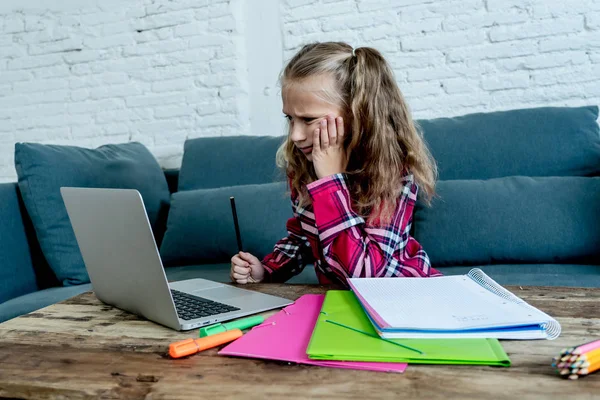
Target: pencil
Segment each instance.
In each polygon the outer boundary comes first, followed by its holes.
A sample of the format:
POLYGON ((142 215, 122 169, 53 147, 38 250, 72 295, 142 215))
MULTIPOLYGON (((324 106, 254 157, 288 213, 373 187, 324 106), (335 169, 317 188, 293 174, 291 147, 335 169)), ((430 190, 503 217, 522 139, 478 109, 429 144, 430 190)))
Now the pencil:
POLYGON ((231 196, 230 199, 231 206, 234 223, 236 234, 238 248, 239 252, 242 252, 243 250, 240 231, 238 221, 235 203, 235 200, 233 196, 231 196))

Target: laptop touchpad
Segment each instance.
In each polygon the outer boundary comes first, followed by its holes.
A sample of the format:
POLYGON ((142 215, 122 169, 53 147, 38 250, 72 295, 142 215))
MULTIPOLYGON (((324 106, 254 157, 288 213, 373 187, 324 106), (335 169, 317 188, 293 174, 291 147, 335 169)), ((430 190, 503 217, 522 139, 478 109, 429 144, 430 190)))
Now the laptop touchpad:
POLYGON ((209 299, 219 301, 225 301, 229 299, 251 295, 252 294, 226 285, 222 286, 217 288, 210 288, 202 290, 196 290, 192 292, 195 295, 209 299))

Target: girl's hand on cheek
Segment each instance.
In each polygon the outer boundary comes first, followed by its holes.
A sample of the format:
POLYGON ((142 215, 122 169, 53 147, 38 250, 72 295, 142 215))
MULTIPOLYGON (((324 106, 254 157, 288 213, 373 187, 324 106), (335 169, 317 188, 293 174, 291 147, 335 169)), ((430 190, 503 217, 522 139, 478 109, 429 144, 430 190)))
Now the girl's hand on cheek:
POLYGON ((312 161, 318 179, 328 176, 345 172, 347 162, 344 147, 343 149, 344 128, 342 116, 335 118, 329 115, 319 123, 319 127, 314 132, 312 155, 312 161))

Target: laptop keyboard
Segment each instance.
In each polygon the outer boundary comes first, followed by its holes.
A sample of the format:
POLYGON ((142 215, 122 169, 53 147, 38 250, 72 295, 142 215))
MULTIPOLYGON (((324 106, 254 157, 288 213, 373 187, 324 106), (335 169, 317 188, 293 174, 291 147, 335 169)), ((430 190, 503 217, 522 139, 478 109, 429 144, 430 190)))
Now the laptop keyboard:
POLYGON ((223 313, 240 310, 240 309, 229 305, 213 301, 186 293, 171 289, 171 291, 179 317, 185 320, 189 320, 206 317, 223 313))

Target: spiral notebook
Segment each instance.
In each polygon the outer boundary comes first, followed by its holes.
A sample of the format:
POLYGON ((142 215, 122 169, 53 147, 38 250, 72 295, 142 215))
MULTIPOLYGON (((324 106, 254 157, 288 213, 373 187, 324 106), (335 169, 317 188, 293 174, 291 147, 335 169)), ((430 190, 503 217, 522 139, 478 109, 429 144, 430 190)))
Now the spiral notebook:
POLYGON ((529 304, 501 286, 479 269, 475 268, 465 275, 436 277, 430 278, 352 278, 348 280, 350 287, 356 295, 378 333, 382 338, 475 338, 518 339, 555 339, 560 335, 561 329, 560 325, 555 319, 529 304))

